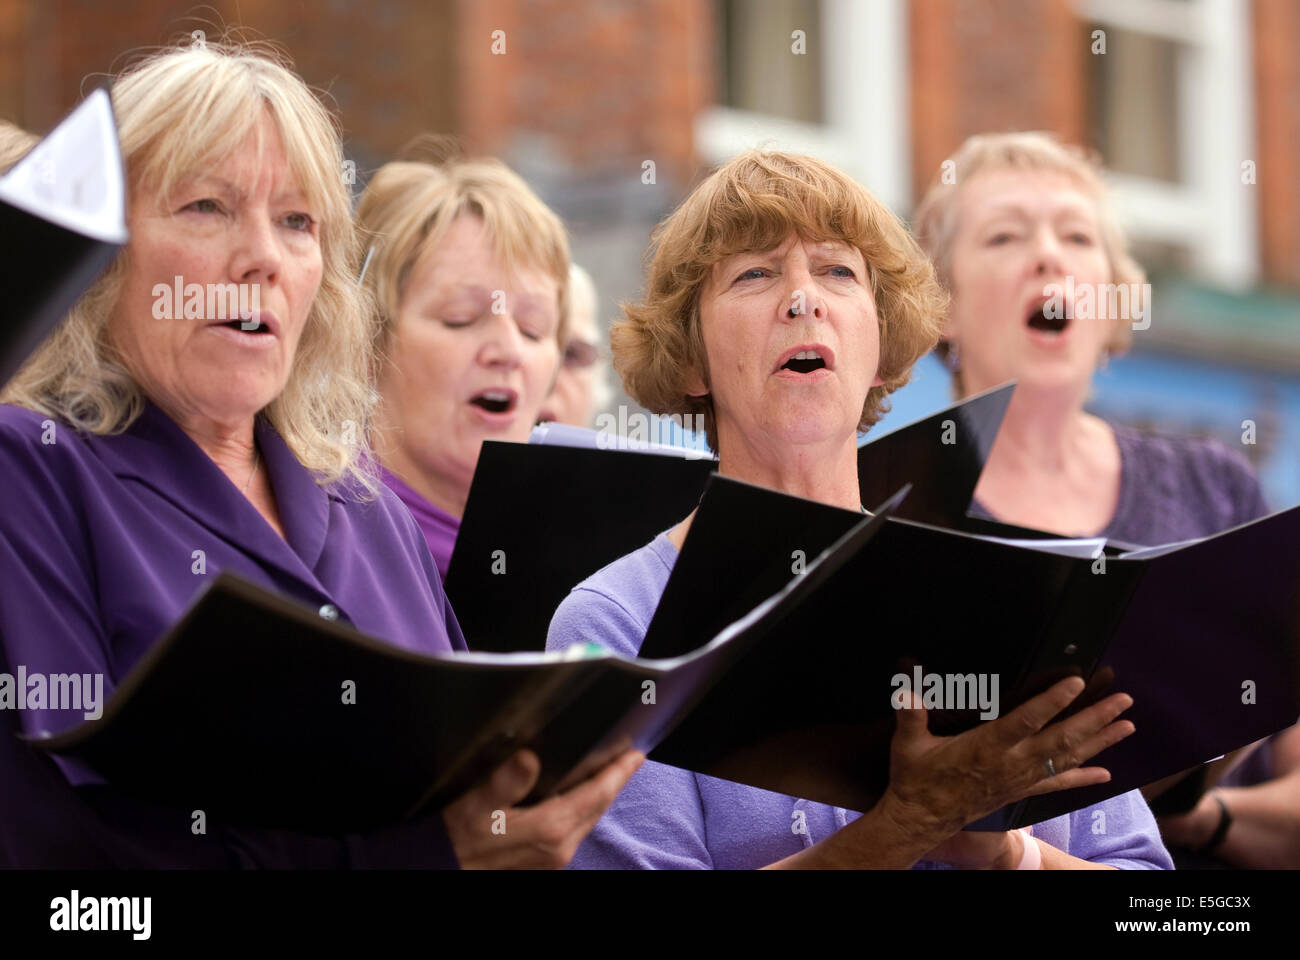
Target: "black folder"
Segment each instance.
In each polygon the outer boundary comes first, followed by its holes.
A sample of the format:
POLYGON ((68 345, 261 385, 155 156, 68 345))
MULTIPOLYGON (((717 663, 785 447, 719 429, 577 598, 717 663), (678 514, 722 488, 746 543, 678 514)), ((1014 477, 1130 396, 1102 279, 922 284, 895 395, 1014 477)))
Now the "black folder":
POLYGON ((108 265, 126 240, 124 175, 111 105, 107 92, 100 89, 90 95, 0 179, 0 238, 4 238, 0 260, 0 281, 6 317, 0 322, 0 386, 4 385, 108 265))
MULTIPOLYGON (((830 579, 798 616, 778 626, 769 641, 720 680, 707 698, 651 755, 653 759, 699 772, 858 811, 873 806, 887 782, 889 742, 895 726, 891 681, 901 674, 999 676, 1000 716, 1071 673, 1089 681, 1073 710, 1120 690, 1132 695, 1135 733, 1088 762, 1111 771, 1109 783, 1036 797, 1005 808, 973 826, 977 829, 1009 829, 1045 820, 1153 782, 1285 728, 1300 716, 1296 637, 1300 616, 1300 506, 1142 560, 1067 556, 892 518, 874 539, 830 579)), ((650 659, 680 655, 797 575, 797 566, 854 525, 857 514, 753 486, 716 483, 700 507, 638 655, 650 659)), ((930 732, 951 736, 982 721, 974 708, 931 711, 930 732)))
POLYGON ((661 740, 723 674, 761 648, 777 625, 798 613, 828 578, 874 537, 905 490, 901 491, 872 518, 860 518, 799 579, 790 582, 688 656, 657 663, 627 660, 588 644, 563 654, 454 654, 429 657, 391 647, 348 626, 322 620, 314 611, 222 572, 114 691, 101 717, 34 743, 47 750, 86 761, 118 790, 184 809, 202 809, 215 819, 247 826, 280 827, 323 833, 361 831, 444 806, 481 781, 515 750, 530 747, 542 759, 542 774, 531 801, 562 791, 632 744, 646 751, 661 740))
MULTIPOLYGON (((485 651, 542 650, 552 613, 572 587, 614 560, 646 544, 658 533, 678 523, 698 505, 708 479, 718 465, 689 450, 678 456, 622 450, 489 442, 483 444, 446 580, 446 590, 471 648, 485 651)), ((862 503, 882 502, 890 492, 910 483, 911 493, 899 507, 899 516, 960 529, 972 520, 965 513, 1015 386, 1008 384, 972 397, 924 419, 874 439, 859 448, 858 459, 862 503)))

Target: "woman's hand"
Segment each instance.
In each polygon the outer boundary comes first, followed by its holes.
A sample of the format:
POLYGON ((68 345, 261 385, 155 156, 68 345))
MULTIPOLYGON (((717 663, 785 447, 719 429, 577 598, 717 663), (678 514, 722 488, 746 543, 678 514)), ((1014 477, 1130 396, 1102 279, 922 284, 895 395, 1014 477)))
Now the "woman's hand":
POLYGON ((1103 783, 1111 779, 1108 770, 1082 766, 1088 759, 1131 734, 1135 728, 1129 721, 1116 721, 1116 717, 1133 703, 1130 696, 1118 692, 1065 720, 1049 723, 1085 690, 1084 680, 1074 676, 1061 681, 1008 714, 953 737, 933 736, 927 728, 927 715, 915 694, 909 694, 917 708, 898 710, 898 726, 892 743, 890 784, 881 802, 895 821, 919 837, 934 838, 928 849, 970 823, 1012 802, 1049 792, 1103 783))
POLYGON ((530 807, 516 807, 530 793, 540 773, 540 761, 535 753, 523 749, 500 766, 484 784, 472 790, 444 809, 443 815, 455 853, 462 869, 561 869, 569 863, 580 844, 646 757, 636 750, 625 751, 589 779, 565 793, 530 807))
MULTIPOLYGON (((915 693, 904 693, 915 707, 898 711, 898 725, 892 741, 890 782, 879 802, 862 817, 813 846, 771 865, 777 868, 831 867, 846 868, 908 868, 922 858, 945 859, 934 852, 940 849, 949 856, 996 859, 1012 852, 998 843, 1015 844, 1014 838, 984 841, 952 839, 964 826, 1006 805, 1034 795, 1106 782, 1111 777, 1106 769, 1080 766, 1088 759, 1134 732, 1133 723, 1114 719, 1133 703, 1127 694, 1117 693, 1069 718, 1047 725, 1085 690, 1084 680, 1076 677, 1063 680, 1006 715, 953 737, 933 736, 927 728, 927 714, 915 693), (1047 759, 1051 759, 1055 775, 1049 773, 1047 759)), ((1086 863, 1070 857, 1074 866, 1086 863)))

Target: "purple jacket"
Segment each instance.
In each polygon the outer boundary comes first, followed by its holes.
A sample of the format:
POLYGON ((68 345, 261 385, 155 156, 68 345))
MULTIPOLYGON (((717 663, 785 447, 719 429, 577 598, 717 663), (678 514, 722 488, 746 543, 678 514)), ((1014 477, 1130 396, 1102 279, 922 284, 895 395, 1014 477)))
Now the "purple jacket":
MULTIPOLYGON (((570 866, 578 868, 689 868, 752 869, 767 865, 817 843, 860 815, 854 812, 645 761, 578 850, 570 866)), ((560 605, 549 628, 547 649, 562 649, 576 642, 592 641, 630 658, 637 653, 678 553, 663 533, 650 544, 613 562, 576 587, 560 605)), ((1153 816, 1139 792, 1133 791, 1096 805, 1033 826, 1033 835, 1074 856, 1120 868, 1173 869, 1171 858, 1162 843, 1153 816)), ((922 862, 918 867, 941 866, 922 862)))
POLYGON ((441 578, 445 582, 460 525, 460 520, 430 502, 394 474, 380 466, 378 472, 381 480, 407 508, 423 533, 441 578))
MULTIPOLYGON (((401 504, 386 490, 367 503, 343 485, 322 489, 269 424, 259 417, 255 436, 276 498, 286 539, 276 533, 209 457, 160 409, 151 404, 126 432, 111 436, 86 436, 26 409, 0 404, 0 472, 6 491, 0 514, 0 672, 103 674, 105 697, 219 571, 229 570, 402 648, 429 654, 466 648, 422 534, 401 504)), ((58 867, 391 866, 456 866, 439 813, 372 834, 326 837, 208 823, 207 835, 192 835, 190 813, 129 799, 76 762, 52 759, 15 738, 67 728, 84 718, 82 711, 0 709, 0 866, 58 867)))

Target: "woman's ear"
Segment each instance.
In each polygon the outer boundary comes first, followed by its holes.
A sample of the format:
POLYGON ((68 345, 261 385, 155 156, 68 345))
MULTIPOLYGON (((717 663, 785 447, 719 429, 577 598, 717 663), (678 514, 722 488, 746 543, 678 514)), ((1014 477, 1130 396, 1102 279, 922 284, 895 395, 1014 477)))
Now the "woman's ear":
POLYGON ((878 375, 872 380, 871 387, 883 386, 884 382, 882 378, 878 375))
POLYGON ((687 396, 698 398, 706 397, 710 391, 697 369, 692 369, 685 375, 684 382, 684 389, 687 396))

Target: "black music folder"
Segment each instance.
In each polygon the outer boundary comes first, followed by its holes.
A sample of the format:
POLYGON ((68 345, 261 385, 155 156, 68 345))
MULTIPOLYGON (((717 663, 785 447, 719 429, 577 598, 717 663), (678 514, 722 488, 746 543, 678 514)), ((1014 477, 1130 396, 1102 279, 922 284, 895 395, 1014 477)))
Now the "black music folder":
POLYGON ((0 237, 4 245, 0 263, 0 289, 4 290, 5 320, 0 321, 0 386, 4 385, 104 270, 127 239, 125 223, 125 179, 109 93, 102 89, 93 92, 0 179, 0 237))
POLYGON ((798 615, 827 579, 875 536, 906 491, 901 491, 872 518, 860 518, 797 579, 793 579, 693 652, 660 663, 627 660, 589 644, 561 653, 421 655, 389 646, 346 625, 322 620, 315 611, 222 572, 114 691, 101 717, 33 743, 47 750, 83 760, 119 790, 244 826, 283 827, 327 834, 363 830, 444 806, 480 782, 519 748, 532 748, 543 762, 534 800, 565 790, 628 746, 650 749, 707 694, 716 679, 763 647, 779 623, 798 615))
MULTIPOLYGON (((1071 673, 1083 676, 1089 685, 1074 709, 1121 690, 1135 698, 1125 717, 1137 732, 1088 761, 1111 771, 1109 783, 1027 799, 974 824, 975 829, 1011 829, 1065 814, 1204 762, 1291 725, 1300 717, 1296 627, 1300 624, 1300 510, 1299 506, 1204 539, 1114 557, 1095 555, 1099 541, 1011 542, 895 519, 828 581, 813 600, 718 682, 704 702, 651 754, 653 760, 856 811, 873 807, 888 779, 888 746, 896 723, 891 698, 900 675, 931 689, 937 677, 949 699, 930 713, 930 732, 950 736, 989 718, 977 700, 997 682, 998 716, 1071 673)), ((795 576, 804 558, 814 556, 859 520, 854 513, 740 483, 715 483, 700 507, 638 655, 644 659, 671 657, 691 649, 795 576)))
MULTIPOLYGON (((484 442, 446 579, 445 587, 471 649, 488 651, 543 650, 551 615, 573 586, 614 560, 645 545, 658 533, 677 524, 696 507, 717 462, 692 449, 669 453, 599 448, 619 441, 592 431, 563 431, 560 444, 581 443, 573 437, 587 436, 588 447, 484 442)), ((862 503, 878 503, 907 483, 912 489, 897 515, 959 530, 972 521, 965 513, 1015 386, 1008 384, 972 397, 931 416, 873 439, 858 449, 858 461, 862 503)))

